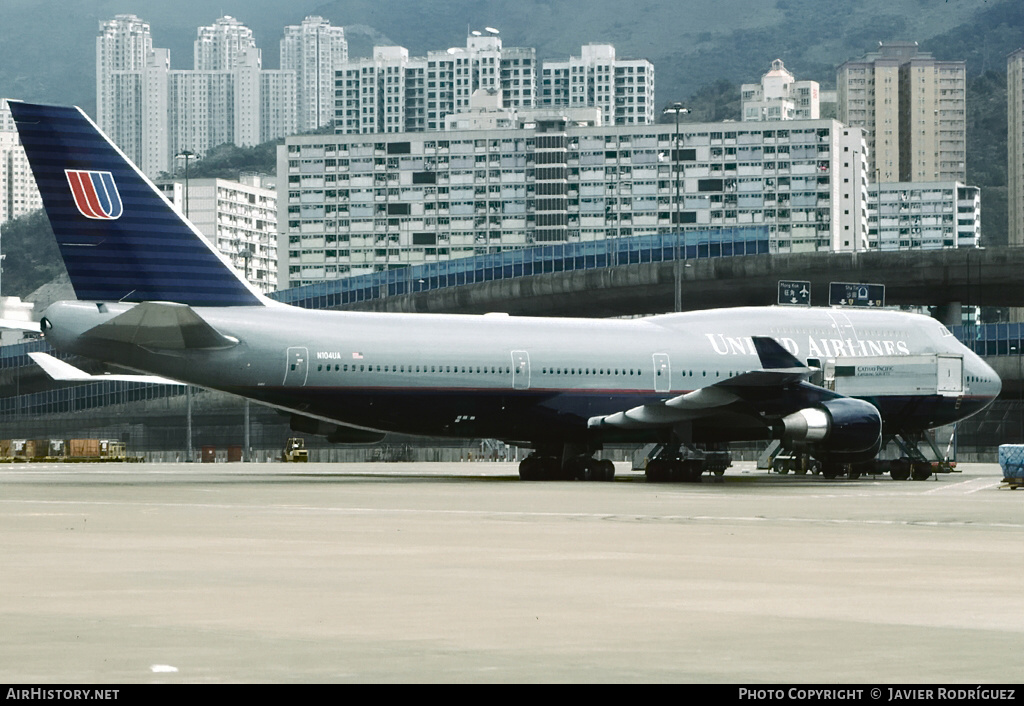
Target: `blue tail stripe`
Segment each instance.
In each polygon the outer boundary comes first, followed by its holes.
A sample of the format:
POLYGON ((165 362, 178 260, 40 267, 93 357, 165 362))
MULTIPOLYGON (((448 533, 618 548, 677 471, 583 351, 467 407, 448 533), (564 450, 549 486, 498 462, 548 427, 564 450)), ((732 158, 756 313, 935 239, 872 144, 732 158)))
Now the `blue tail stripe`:
POLYGON ((92 173, 90 177, 104 213, 113 219, 119 218, 121 214, 116 197, 116 188, 111 175, 104 173, 92 173))
POLYGON ((75 291, 79 299, 139 301, 158 299, 200 306, 262 305, 260 297, 239 277, 107 140, 78 109, 10 102, 11 109, 75 291), (87 170, 89 174, 105 218, 88 218, 77 209, 65 170, 87 170))

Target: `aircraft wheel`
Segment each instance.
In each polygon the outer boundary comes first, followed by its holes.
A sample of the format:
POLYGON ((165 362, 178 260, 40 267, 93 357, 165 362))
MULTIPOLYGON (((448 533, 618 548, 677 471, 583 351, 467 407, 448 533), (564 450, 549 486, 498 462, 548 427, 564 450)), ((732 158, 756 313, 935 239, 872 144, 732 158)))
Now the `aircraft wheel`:
POLYGON ((521 480, 528 481, 546 481, 563 479, 563 470, 558 458, 553 457, 530 455, 519 464, 519 472, 521 480))
POLYGON ((568 460, 563 470, 563 475, 567 478, 582 481, 587 481, 592 479, 593 473, 593 461, 587 457, 579 456, 568 460))
POLYGON ((916 463, 912 465, 911 478, 916 481, 921 481, 929 479, 932 475, 932 472, 928 464, 916 463))
POLYGON ((685 461, 682 465, 683 476, 686 481, 692 483, 700 483, 704 472, 704 467, 702 461, 685 461))
POLYGON ((687 463, 678 459, 673 461, 669 462, 670 474, 670 482, 683 482, 688 480, 687 463))
POLYGON ((661 459, 654 459, 648 462, 646 470, 646 481, 653 482, 659 483, 671 481, 669 462, 661 459))
POLYGON ((609 482, 614 480, 615 474, 615 470, 614 463, 610 460, 604 459, 597 462, 597 466, 599 471, 598 476, 598 480, 609 482))
POLYGON ((822 465, 821 475, 827 479, 834 479, 840 475, 843 471, 841 464, 830 463, 826 463, 822 465))
POLYGON ((526 481, 536 481, 542 479, 541 465, 539 461, 536 457, 530 456, 519 463, 519 475, 521 480, 526 481))
POLYGON ((903 459, 899 459, 892 462, 890 469, 890 476, 895 481, 905 481, 909 479, 911 474, 911 464, 907 461, 903 459))

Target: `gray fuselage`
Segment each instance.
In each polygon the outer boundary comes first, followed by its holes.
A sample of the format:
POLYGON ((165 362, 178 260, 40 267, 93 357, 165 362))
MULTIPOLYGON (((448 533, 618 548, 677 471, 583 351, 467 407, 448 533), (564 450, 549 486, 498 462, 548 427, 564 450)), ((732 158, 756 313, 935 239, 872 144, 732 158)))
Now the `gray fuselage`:
MULTIPOLYGON (((238 343, 223 349, 164 350, 90 338, 85 332, 132 307, 128 304, 97 305, 89 302, 60 302, 44 313, 52 328, 46 336, 57 349, 209 388, 226 391, 317 419, 374 430, 471 438, 490 437, 529 443, 586 438, 588 419, 668 399, 761 368, 750 336, 773 337, 800 361, 853 360, 862 357, 950 354, 963 357, 963 393, 955 399, 930 397, 909 415, 904 394, 890 395, 885 378, 866 395, 881 411, 885 424, 923 429, 955 421, 981 409, 998 394, 1001 382, 992 370, 932 318, 902 312, 772 307, 713 310, 625 320, 530 318, 494 314, 481 316, 377 314, 305 310, 281 305, 193 309, 206 323, 238 343)), ((800 396, 775 391, 775 398, 758 401, 757 408, 720 410, 693 424, 692 437, 718 441, 766 438, 765 418, 788 413, 806 403, 800 396)), ((627 433, 623 438, 657 438, 657 431, 627 433)))

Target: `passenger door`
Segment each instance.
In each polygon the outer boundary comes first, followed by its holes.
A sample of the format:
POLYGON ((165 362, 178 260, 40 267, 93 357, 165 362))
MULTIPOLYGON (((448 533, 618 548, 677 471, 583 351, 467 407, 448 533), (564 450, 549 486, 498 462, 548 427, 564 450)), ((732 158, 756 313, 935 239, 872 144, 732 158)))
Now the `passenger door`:
POLYGON ((670 363, 668 354, 653 354, 654 376, 654 391, 668 393, 671 389, 671 374, 670 363))
POLYGON ((511 351, 513 367, 512 378, 512 383, 513 389, 528 389, 530 386, 530 365, 528 351, 511 351))
POLYGON ((284 386, 296 387, 305 386, 308 374, 308 350, 304 347, 288 347, 286 354, 286 369, 283 384, 284 386))
POLYGON ((963 394, 963 356, 941 356, 937 356, 937 392, 943 396, 958 396, 963 394))

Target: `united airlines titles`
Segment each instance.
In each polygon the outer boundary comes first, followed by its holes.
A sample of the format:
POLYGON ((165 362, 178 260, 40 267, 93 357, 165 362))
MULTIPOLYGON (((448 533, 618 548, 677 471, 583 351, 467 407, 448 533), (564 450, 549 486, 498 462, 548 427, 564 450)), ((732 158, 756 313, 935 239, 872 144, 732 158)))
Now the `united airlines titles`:
MULTIPOLYGON (((889 339, 861 339, 815 338, 808 335, 805 349, 806 353, 802 352, 800 345, 793 338, 783 337, 777 338, 778 342, 792 354, 797 357, 852 357, 910 355, 910 351, 906 341, 889 339)), ((720 355, 757 355, 753 342, 751 337, 732 337, 721 334, 707 333, 706 336, 715 352, 720 355)))

